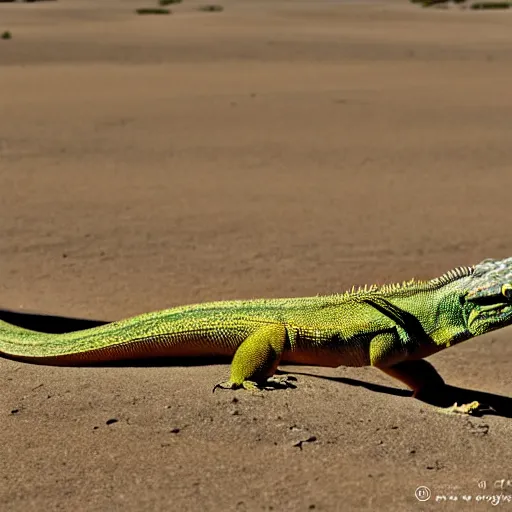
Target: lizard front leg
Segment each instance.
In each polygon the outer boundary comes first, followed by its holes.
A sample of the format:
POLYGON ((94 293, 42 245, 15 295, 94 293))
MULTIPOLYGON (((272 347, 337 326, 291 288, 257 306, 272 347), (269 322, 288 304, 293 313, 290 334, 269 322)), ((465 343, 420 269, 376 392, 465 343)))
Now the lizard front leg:
POLYGON ((218 384, 213 388, 233 389, 243 388, 250 390, 259 389, 269 382, 285 383, 285 379, 278 377, 273 377, 281 358, 287 338, 285 325, 277 324, 265 324, 259 327, 244 340, 238 348, 232 360, 230 380, 218 384))
POLYGON ((447 387, 443 379, 432 365, 423 359, 403 359, 404 355, 396 347, 411 347, 415 344, 413 339, 401 326, 395 326, 395 333, 381 333, 374 338, 370 347, 370 356, 372 365, 378 368, 390 376, 402 382, 414 391, 412 396, 432 405, 439 411, 445 413, 478 414, 490 408, 476 401, 460 405, 456 403, 449 407, 442 407, 433 405, 446 395, 447 387))
POLYGON ((397 363, 390 366, 383 366, 377 365, 378 368, 390 376, 402 382, 412 389, 414 398, 423 394, 431 394, 436 392, 445 386, 445 382, 435 368, 427 361, 420 359, 418 360, 410 360, 397 363))
MULTIPOLYGON (((429 362, 421 360, 415 360, 403 361, 387 367, 381 366, 379 368, 388 375, 401 381, 413 390, 413 397, 429 402, 436 402, 442 394, 446 393, 446 386, 444 380, 429 362)), ((485 405, 481 404, 477 401, 474 401, 460 406, 456 403, 449 407, 445 407, 433 406, 440 412, 451 414, 479 414, 484 411, 492 409, 485 405)))

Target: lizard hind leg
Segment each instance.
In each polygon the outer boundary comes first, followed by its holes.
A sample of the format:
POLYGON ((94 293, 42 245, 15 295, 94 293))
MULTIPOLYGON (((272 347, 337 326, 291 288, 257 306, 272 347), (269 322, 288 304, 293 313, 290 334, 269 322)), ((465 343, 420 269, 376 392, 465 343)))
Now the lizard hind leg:
POLYGON ((218 388, 229 389, 236 389, 243 388, 249 390, 262 389, 268 381, 273 382, 272 378, 280 361, 287 338, 287 334, 285 326, 281 324, 264 324, 253 331, 239 346, 232 360, 230 380, 215 385, 213 391, 218 388))

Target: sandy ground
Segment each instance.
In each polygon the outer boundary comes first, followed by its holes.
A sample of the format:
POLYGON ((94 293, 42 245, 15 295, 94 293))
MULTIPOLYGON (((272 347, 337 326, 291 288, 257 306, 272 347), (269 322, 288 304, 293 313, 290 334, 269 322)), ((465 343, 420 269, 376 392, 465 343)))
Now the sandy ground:
MULTIPOLYGON (((355 284, 433 277, 455 266, 512 255, 510 192, 512 185, 512 13, 425 10, 401 1, 220 0, 225 9, 222 13, 199 13, 197 1, 185 0, 171 16, 137 16, 132 13, 144 0, 65 0, 31 4, 0 4, 0 31, 11 30, 14 39, 0 41, 0 308, 107 321, 176 305, 216 299, 313 295, 341 291, 355 284)), ((512 494, 512 481, 501 490, 495 481, 512 478, 511 329, 505 329, 461 345, 430 358, 450 384, 497 405, 498 414, 473 419, 436 414, 397 383, 375 369, 288 367, 298 378, 298 388, 254 395, 242 391, 210 393, 213 384, 227 377, 228 365, 192 367, 58 368, 0 361, 0 507, 2 511, 80 510, 187 511, 428 510, 442 507, 435 496, 460 496, 450 510, 493 510, 489 502, 475 503, 478 495, 512 494), (418 485, 431 488, 432 500, 421 504, 414 496, 418 485), (460 501, 464 492, 474 498, 470 504, 460 501)))

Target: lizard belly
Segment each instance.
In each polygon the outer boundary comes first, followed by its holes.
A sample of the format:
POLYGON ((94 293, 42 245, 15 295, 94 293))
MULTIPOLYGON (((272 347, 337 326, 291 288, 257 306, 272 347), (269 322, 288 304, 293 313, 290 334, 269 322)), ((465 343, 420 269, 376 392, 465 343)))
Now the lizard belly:
POLYGON ((370 365, 370 361, 369 348, 372 337, 371 335, 366 335, 358 336, 347 339, 342 338, 338 333, 331 334, 327 333, 323 335, 298 332, 291 343, 289 348, 285 349, 281 360, 286 363, 312 365, 328 367, 349 366, 357 367, 370 365))

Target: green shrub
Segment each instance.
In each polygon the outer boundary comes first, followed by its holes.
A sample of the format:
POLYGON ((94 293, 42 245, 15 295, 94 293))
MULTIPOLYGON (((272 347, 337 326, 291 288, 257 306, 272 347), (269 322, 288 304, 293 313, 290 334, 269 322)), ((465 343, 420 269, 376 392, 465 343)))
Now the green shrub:
POLYGON ((471 5, 471 9, 479 10, 482 9, 507 9, 511 7, 512 6, 512 2, 479 2, 471 5))
POLYGON ((219 12, 223 11, 223 7, 220 5, 214 4, 210 4, 208 5, 204 5, 199 7, 200 12, 201 11, 210 12, 219 12))
POLYGON ((168 9, 158 8, 138 8, 140 9, 136 9, 136 13, 140 15, 159 14, 163 14, 167 15, 171 13, 172 12, 168 9))
POLYGON ((421 0, 420 2, 423 6, 424 7, 428 7, 440 4, 444 4, 449 3, 449 0, 421 0))

